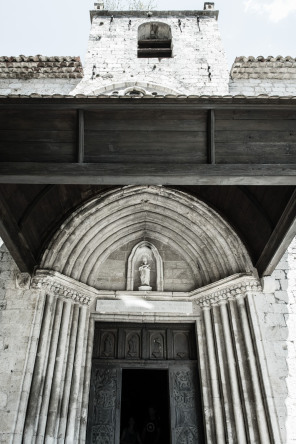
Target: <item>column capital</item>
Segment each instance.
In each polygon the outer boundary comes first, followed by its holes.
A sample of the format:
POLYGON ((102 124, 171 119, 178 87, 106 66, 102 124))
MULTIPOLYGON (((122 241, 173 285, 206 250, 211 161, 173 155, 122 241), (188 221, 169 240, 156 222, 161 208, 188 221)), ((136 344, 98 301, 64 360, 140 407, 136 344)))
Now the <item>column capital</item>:
POLYGON ((91 297, 87 291, 83 291, 83 288, 78 288, 77 289, 78 285, 73 284, 72 279, 64 276, 62 278, 59 276, 46 271, 42 269, 42 272, 37 273, 32 280, 31 284, 31 288, 38 289, 42 289, 58 297, 66 299, 71 299, 75 303, 85 306, 90 305, 91 297))
POLYGON ((247 277, 234 284, 230 282, 228 286, 224 286, 223 288, 213 292, 208 292, 202 296, 202 294, 194 300, 194 303, 203 309, 210 308, 215 305, 220 305, 226 303, 231 300, 237 300, 241 298, 243 299, 248 293, 261 292, 262 290, 260 283, 258 280, 252 277, 247 277))

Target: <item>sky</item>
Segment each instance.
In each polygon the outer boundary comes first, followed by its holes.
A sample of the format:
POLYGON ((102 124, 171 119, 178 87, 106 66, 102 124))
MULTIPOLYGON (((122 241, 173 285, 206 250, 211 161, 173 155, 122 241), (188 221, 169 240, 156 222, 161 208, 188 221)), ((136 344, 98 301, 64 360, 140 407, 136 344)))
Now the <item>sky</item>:
MULTIPOLYGON (((94 0, 0 0, 0 55, 7 56, 13 56, 22 54, 26 56, 40 54, 47 56, 59 55, 80 56, 83 61, 87 48, 88 35, 90 26, 89 10, 93 8, 94 0)), ((219 10, 219 26, 230 67, 236 56, 276 56, 280 55, 296 57, 296 0, 217 0, 214 7, 219 10)), ((198 10, 203 8, 204 0, 158 0, 158 10, 181 9, 198 10)))

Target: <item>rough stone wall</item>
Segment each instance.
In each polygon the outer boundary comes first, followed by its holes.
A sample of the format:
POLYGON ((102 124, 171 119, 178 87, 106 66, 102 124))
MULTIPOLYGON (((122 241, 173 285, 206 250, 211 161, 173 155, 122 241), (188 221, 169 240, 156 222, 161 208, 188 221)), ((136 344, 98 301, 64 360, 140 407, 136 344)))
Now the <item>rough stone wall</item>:
MULTIPOLYGON (((189 291, 194 290, 196 285, 194 277, 190 268, 184 259, 173 249, 162 243, 154 240, 146 239, 155 245, 163 260, 164 282, 164 291, 189 291)), ((110 255, 102 265, 99 271, 96 288, 103 290, 126 290, 127 266, 128 258, 135 244, 132 242, 125 245, 110 255)))
POLYGON ((284 96, 288 96, 295 95, 296 87, 296 59, 291 57, 270 57, 265 58, 260 56, 256 58, 252 57, 236 57, 230 72, 230 79, 229 90, 231 95, 237 95, 256 96, 262 94, 284 96))
POLYGON ((294 96, 296 91, 296 80, 285 80, 269 79, 266 78, 262 79, 240 79, 230 80, 229 87, 229 94, 234 95, 257 96, 263 94, 274 96, 294 96))
POLYGON ((222 95, 228 93, 228 71, 217 22, 214 17, 201 17, 199 30, 196 16, 198 11, 193 11, 191 16, 174 15, 170 12, 161 14, 154 12, 151 18, 141 13, 137 16, 132 16, 127 12, 120 15, 111 12, 104 15, 97 15, 93 18, 84 70, 84 78, 72 94, 98 94, 130 86, 134 84, 146 85, 152 92, 155 86, 162 87, 166 95, 170 93, 195 94, 215 94, 222 95), (142 23, 158 21, 167 24, 171 27, 173 54, 172 58, 137 58, 138 36, 138 28, 142 23), (110 23, 112 13, 115 19, 110 23), (181 26, 177 23, 180 17, 181 26), (209 70, 211 74, 211 80, 209 76, 209 70))
POLYGON ((257 295, 254 299, 258 322, 262 337, 261 338, 265 356, 267 361, 267 367, 271 384, 272 400, 279 423, 281 434, 283 444, 296 444, 296 237, 281 260, 273 274, 275 281, 275 292, 271 294, 262 293, 257 295))
POLYGON ((17 288, 16 283, 16 277, 18 273, 17 267, 4 245, 0 246, 0 364, 0 442, 7 444, 11 441, 17 414, 24 375, 25 366, 28 349, 28 345, 31 340, 32 325, 36 310, 36 294, 30 290, 17 288))
POLYGON ((50 78, 24 80, 20 79, 4 79, 0 78, 0 95, 29 95, 33 94, 48 95, 58 94, 65 95, 69 94, 77 85, 81 79, 48 79, 50 78))

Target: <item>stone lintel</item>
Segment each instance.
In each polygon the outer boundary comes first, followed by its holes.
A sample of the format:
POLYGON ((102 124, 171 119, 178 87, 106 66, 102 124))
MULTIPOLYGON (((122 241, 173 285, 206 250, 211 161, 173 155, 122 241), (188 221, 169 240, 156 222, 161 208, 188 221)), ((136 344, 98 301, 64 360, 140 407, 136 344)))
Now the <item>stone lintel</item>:
POLYGON ((160 301, 148 300, 141 297, 131 296, 126 296, 119 300, 108 300, 98 299, 96 306, 96 312, 101 313, 162 313, 169 314, 171 313, 183 315, 191 315, 193 312, 193 303, 186 301, 160 301))

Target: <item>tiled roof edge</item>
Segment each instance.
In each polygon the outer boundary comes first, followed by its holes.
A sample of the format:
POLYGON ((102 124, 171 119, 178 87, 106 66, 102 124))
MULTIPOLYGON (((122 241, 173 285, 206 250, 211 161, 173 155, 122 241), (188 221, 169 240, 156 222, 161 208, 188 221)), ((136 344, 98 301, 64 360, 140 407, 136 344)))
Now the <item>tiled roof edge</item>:
POLYGON ((296 61, 296 57, 286 56, 282 56, 278 55, 280 56, 271 56, 265 57, 261 56, 255 57, 251 56, 245 57, 247 56, 240 56, 236 57, 234 63, 257 62, 272 62, 279 61, 283 62, 286 61, 291 62, 296 61))
POLYGON ((14 56, 11 57, 5 56, 0 57, 0 79, 12 79, 25 80, 45 78, 53 79, 79 79, 83 78, 83 68, 81 62, 80 57, 67 56, 59 56, 47 57, 39 55, 33 56, 27 56, 21 55, 16 57, 14 56))
POLYGON ((119 102, 124 101, 140 101, 138 100, 153 101, 170 99, 187 100, 197 100, 201 102, 210 102, 219 101, 224 102, 251 101, 257 102, 262 101, 274 102, 277 101, 286 102, 291 101, 296 105, 296 96, 282 96, 262 94, 256 96, 236 95, 212 96, 210 95, 172 95, 172 94, 161 96, 162 95, 154 96, 147 95, 140 98, 137 97, 125 96, 95 95, 85 95, 81 94, 73 95, 64 95, 60 94, 44 95, 34 93, 30 95, 18 95, 14 94, 6 95, 0 95, 0 100, 6 100, 16 101, 24 99, 33 99, 37 101, 39 99, 44 100, 73 100, 71 101, 80 100, 95 100, 102 99, 119 102))
POLYGON ((46 56, 40 55, 30 56, 21 55, 17 56, 0 56, 0 62, 40 62, 38 61, 45 62, 61 62, 65 61, 70 62, 79 62, 81 65, 81 60, 79 56, 46 56))

